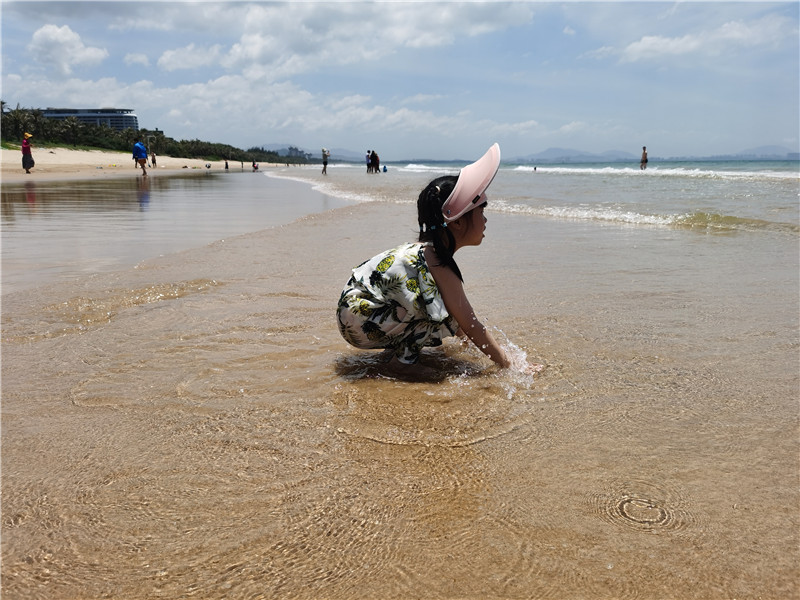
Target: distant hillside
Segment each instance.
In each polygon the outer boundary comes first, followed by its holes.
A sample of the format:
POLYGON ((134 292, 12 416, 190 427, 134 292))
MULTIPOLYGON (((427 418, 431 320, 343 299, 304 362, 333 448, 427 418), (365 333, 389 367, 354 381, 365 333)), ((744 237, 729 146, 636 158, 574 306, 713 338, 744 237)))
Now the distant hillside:
POLYGON ((573 149, 553 147, 555 148, 549 148, 541 152, 520 157, 511 160, 511 162, 531 163, 538 162, 604 162, 621 160, 630 161, 636 161, 640 157, 629 152, 617 150, 611 150, 600 153, 591 153, 573 149))
MULTIPOLYGON (((296 148, 313 158, 317 157, 321 158, 322 147, 314 149, 304 148, 299 148, 293 144, 283 143, 275 143, 271 144, 264 144, 262 147, 266 150, 274 151, 281 156, 290 156, 290 148, 296 148)), ((337 160, 359 162, 363 161, 366 154, 366 148, 364 152, 358 152, 340 148, 328 147, 331 154, 330 159, 337 160)))
POLYGON ((790 150, 784 147, 775 145, 767 145, 741 151, 735 156, 762 157, 779 157, 783 158, 787 155, 791 154, 790 150))
POLYGON ((553 161, 574 158, 583 158, 592 156, 588 153, 583 151, 566 148, 552 147, 543 151, 521 157, 518 160, 522 162, 549 161, 553 161))

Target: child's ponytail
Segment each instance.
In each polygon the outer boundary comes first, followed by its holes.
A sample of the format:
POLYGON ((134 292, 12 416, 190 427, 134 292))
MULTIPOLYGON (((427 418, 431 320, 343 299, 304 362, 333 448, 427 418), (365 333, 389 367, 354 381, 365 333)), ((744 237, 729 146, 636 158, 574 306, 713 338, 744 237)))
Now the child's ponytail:
POLYGON ((438 258, 442 264, 451 268, 462 282, 464 280, 454 259, 455 241, 453 234, 448 229, 442 213, 442 206, 452 191, 457 180, 457 176, 443 176, 432 181, 423 189, 418 198, 418 220, 420 229, 419 236, 419 242, 431 242, 438 258))

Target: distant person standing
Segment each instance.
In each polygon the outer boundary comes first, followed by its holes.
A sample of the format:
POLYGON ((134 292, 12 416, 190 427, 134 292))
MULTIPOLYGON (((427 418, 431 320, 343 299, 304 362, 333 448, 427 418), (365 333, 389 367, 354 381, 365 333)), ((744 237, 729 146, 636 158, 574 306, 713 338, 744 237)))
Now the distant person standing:
POLYGON ((330 151, 325 148, 322 148, 322 154, 323 166, 322 173, 323 175, 327 175, 327 171, 328 159, 330 155, 330 151))
POLYGON ((156 168, 157 165, 156 160, 156 156, 155 152, 152 152, 151 155, 151 164, 153 168, 156 168))
POLYGON ((640 163, 640 169, 644 171, 647 167, 648 160, 647 151, 645 146, 643 146, 642 151, 642 153, 640 163))
POLYGON ((372 171, 371 151, 367 149, 366 154, 366 161, 367 173, 371 173, 372 171))
POLYGON ((147 159, 148 155, 147 150, 137 137, 134 139, 133 154, 133 158, 138 166, 140 166, 143 172, 143 176, 147 176, 146 167, 147 159))
POLYGON ((32 156, 32 148, 29 139, 33 137, 32 134, 25 132, 23 137, 22 146, 22 166, 26 173, 26 174, 30 174, 30 169, 35 166, 35 162, 32 156))

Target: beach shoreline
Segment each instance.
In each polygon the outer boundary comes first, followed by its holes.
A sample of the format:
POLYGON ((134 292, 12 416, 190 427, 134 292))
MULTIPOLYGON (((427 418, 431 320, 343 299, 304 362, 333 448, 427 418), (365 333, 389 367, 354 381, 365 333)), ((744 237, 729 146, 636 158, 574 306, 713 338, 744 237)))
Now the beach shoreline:
MULTIPOLYGON (((134 164, 131 153, 99 150, 78 150, 66 148, 39 148, 33 147, 33 158, 37 162, 29 175, 21 168, 21 151, 2 148, 0 172, 2 183, 23 183, 27 181, 50 181, 88 179, 114 177, 141 176, 134 164)), ((225 161, 209 161, 198 158, 184 158, 165 155, 157 155, 157 168, 148 168, 148 176, 192 172, 221 171, 225 169, 225 161)), ((229 170, 251 170, 250 165, 244 165, 238 161, 229 161, 229 170)), ((280 165, 269 163, 259 163, 259 168, 275 167, 280 165)))

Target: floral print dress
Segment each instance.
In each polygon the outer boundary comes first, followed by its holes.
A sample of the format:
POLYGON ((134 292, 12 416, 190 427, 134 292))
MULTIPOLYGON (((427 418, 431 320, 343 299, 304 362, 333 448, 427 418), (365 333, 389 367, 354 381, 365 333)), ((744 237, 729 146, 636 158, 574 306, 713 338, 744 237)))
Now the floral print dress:
POLYGON ((337 313, 339 329, 344 339, 353 346, 363 349, 393 349, 400 362, 411 364, 416 363, 423 347, 441 345, 443 337, 455 335, 459 325, 447 312, 437 286, 427 267, 424 255, 425 243, 409 243, 377 255, 355 268, 340 297, 337 313))

